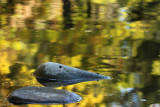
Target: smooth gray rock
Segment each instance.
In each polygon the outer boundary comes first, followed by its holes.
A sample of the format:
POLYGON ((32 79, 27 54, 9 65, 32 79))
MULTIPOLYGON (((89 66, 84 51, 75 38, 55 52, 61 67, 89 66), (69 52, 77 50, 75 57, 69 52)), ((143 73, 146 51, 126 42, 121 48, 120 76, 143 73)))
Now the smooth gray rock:
POLYGON ((15 90, 13 93, 12 92, 8 98, 8 100, 11 104, 12 103, 16 105, 29 104, 65 104, 78 102, 82 100, 82 97, 79 95, 75 93, 63 90, 49 88, 47 87, 42 87, 28 86, 30 87, 26 87, 15 90))
MULTIPOLYGON (((44 86, 54 88, 62 86, 67 86, 68 85, 75 84, 75 82, 71 82, 67 83, 69 82, 57 81, 53 80, 49 80, 38 78, 36 78, 38 82, 44 86)), ((76 83, 77 83, 77 82, 76 81, 76 83)))
POLYGON ((48 63, 44 63, 38 67, 34 73, 34 76, 37 78, 49 80, 54 80, 63 82, 72 83, 72 82, 75 83, 87 81, 92 81, 104 79, 110 79, 110 77, 106 76, 100 74, 87 71, 78 69, 73 67, 68 66, 57 63, 51 62, 46 62, 48 63))
POLYGON ((63 81, 49 80, 44 79, 40 78, 36 78, 38 82, 44 86, 53 88, 63 86, 65 86, 78 83, 80 82, 84 82, 85 81, 77 80, 63 81))

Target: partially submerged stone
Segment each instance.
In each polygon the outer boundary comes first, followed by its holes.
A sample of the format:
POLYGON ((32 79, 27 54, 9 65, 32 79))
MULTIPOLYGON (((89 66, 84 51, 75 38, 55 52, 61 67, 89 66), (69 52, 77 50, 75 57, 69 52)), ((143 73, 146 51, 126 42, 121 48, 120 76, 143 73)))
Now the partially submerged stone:
POLYGON ((11 104, 12 103, 16 105, 27 104, 65 104, 78 102, 82 100, 82 97, 79 95, 75 93, 63 90, 49 88, 47 87, 40 87, 31 86, 22 88, 16 90, 12 93, 10 95, 8 98, 8 100, 11 104))
POLYGON ((38 67, 34 73, 34 75, 37 79, 38 78, 49 80, 54 80, 64 82, 75 82, 75 83, 87 81, 92 81, 104 79, 110 79, 110 77, 106 76, 100 74, 87 71, 78 69, 73 67, 68 66, 57 63, 51 62, 46 62, 48 63, 44 63, 38 67))

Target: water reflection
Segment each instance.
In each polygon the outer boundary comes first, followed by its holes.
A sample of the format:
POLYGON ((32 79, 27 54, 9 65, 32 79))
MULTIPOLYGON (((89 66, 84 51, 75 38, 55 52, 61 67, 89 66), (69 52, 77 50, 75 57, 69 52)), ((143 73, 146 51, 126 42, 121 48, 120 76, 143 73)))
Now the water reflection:
MULTIPOLYGON (((49 80, 38 78, 36 78, 38 82, 44 86, 49 87, 55 88, 56 87, 65 86, 70 84, 70 83, 58 82, 60 81, 53 80, 49 80)), ((75 83, 73 83, 73 84, 74 84, 75 83)), ((72 84, 72 83, 71 83, 71 84, 72 84)))
MULTIPOLYGON (((160 55, 159 47, 160 40, 159 25, 159 1, 155 0, 136 0, 132 1, 126 0, 109 0, 104 2, 103 0, 86 0, 88 1, 76 0, 61 1, 57 0, 44 0, 46 1, 34 0, 21 1, 17 0, 0 0, 0 61, 1 59, 0 68, 0 104, 6 106, 8 102, 2 103, 2 101, 9 93, 18 88, 31 85, 40 85, 31 75, 37 66, 42 63, 51 61, 61 63, 70 66, 111 76, 113 80, 104 82, 99 81, 98 84, 93 82, 85 83, 80 83, 77 85, 72 85, 61 87, 63 89, 80 93, 85 96, 83 101, 78 104, 70 104, 65 106, 75 106, 79 107, 96 106, 121 106, 126 104, 127 106, 132 105, 132 102, 142 107, 159 105, 159 70, 160 63, 159 59, 160 55), (125 95, 125 98, 122 97, 120 90, 131 88, 136 90, 125 95), (65 4, 64 2, 68 2, 70 4, 65 4)), ((43 105, 34 105, 38 107, 43 105)), ((63 105, 56 105, 60 107, 63 105)))

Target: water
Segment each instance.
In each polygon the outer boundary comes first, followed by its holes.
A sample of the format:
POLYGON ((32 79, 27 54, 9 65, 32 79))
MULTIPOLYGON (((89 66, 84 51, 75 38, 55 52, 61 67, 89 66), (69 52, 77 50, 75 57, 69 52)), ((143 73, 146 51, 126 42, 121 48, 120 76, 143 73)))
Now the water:
POLYGON ((79 94, 83 97, 83 100, 77 103, 62 105, 21 105, 21 107, 61 107, 63 106, 70 107, 135 107, 158 106, 160 101, 160 81, 159 77, 160 73, 160 19, 159 15, 160 11, 160 2, 157 0, 136 0, 132 1, 126 0, 110 0, 106 1, 92 0, 61 0, 47 0, 43 1, 37 0, 27 0, 23 1, 15 0, 14 1, 8 0, 0 0, 0 61, 1 59, 0 68, 0 106, 16 107, 20 107, 15 105, 10 105, 5 99, 8 95, 16 89, 27 86, 42 86, 34 77, 32 74, 40 64, 51 61, 82 69, 112 77, 112 80, 105 80, 80 83, 72 85, 60 87, 59 88, 79 94))

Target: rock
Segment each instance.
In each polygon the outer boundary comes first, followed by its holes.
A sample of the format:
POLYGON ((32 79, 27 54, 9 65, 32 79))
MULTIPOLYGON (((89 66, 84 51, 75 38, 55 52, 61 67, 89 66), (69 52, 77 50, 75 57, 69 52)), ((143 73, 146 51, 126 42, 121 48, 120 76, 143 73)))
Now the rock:
POLYGON ((44 63, 38 67, 34 73, 34 76, 37 78, 49 80, 53 80, 57 81, 66 82, 72 83, 73 82, 75 83, 87 81, 92 81, 104 79, 110 79, 110 77, 106 76, 100 74, 87 71, 78 69, 73 67, 71 67, 57 63, 51 62, 46 62, 48 63, 44 63))
POLYGON ((75 82, 73 81, 69 82, 65 81, 66 82, 52 80, 48 80, 40 78, 36 78, 39 83, 46 87, 57 88, 55 87, 65 86, 77 83, 79 82, 75 82))
POLYGON ((79 95, 75 93, 63 90, 49 88, 47 87, 42 87, 28 86, 30 87, 26 87, 15 90, 13 93, 12 92, 8 98, 8 100, 11 104, 12 103, 16 105, 29 104, 65 104, 78 102, 82 100, 82 97, 79 95))
MULTIPOLYGON (((46 86, 46 87, 56 88, 56 87, 60 87, 60 86, 67 86, 67 85, 76 84, 76 83, 83 82, 81 80, 70 80, 70 81, 56 81, 56 80, 47 80, 48 79, 36 78, 39 83, 42 84, 43 86, 46 86)), ((83 81, 84 82, 84 81, 83 81)))

